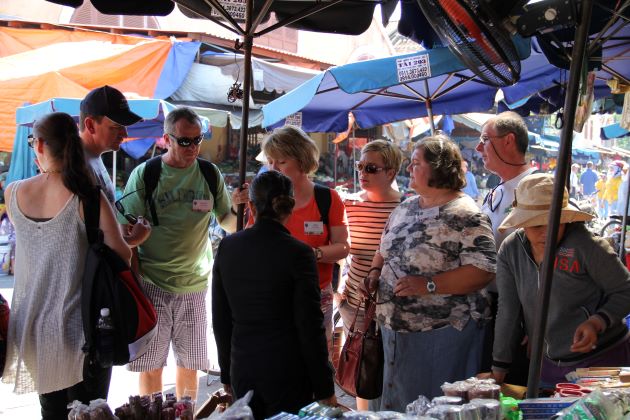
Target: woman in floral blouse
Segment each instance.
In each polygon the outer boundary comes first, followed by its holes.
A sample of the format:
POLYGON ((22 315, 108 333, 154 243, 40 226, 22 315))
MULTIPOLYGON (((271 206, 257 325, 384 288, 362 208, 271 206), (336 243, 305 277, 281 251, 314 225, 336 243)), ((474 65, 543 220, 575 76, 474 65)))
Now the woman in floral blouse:
POLYGON ((368 276, 371 289, 378 288, 377 320, 382 331, 385 355, 384 382, 380 410, 404 411, 406 405, 421 395, 431 398, 442 394, 440 387, 444 382, 464 379, 477 373, 480 364, 484 331, 483 324, 489 312, 485 288, 495 272, 496 256, 494 241, 489 219, 479 209, 472 199, 460 191, 466 180, 461 168, 461 156, 458 146, 444 135, 425 138, 415 146, 408 170, 411 174, 410 185, 418 195, 408 199, 393 211, 383 233, 379 250, 375 256, 368 276))

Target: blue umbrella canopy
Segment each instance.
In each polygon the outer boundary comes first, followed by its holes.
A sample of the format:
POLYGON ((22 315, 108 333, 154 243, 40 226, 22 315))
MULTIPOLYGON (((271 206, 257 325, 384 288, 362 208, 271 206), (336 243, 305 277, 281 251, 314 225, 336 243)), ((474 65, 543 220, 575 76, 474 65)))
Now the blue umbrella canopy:
MULTIPOLYGON (((263 107, 263 127, 272 127, 291 123, 309 132, 339 132, 348 129, 348 112, 352 112, 359 127, 367 128, 395 121, 421 117, 429 115, 428 106, 434 115, 456 114, 487 111, 493 106, 497 89, 479 81, 446 47, 409 54, 365 61, 334 67, 325 71, 286 94, 263 107)), ((517 38, 522 59, 529 54, 530 48, 528 41, 517 38)))

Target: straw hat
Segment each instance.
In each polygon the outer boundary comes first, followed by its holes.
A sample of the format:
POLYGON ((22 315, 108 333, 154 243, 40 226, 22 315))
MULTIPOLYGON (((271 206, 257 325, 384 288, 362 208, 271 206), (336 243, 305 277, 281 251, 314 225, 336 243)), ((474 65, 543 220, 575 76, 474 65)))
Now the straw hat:
MULTIPOLYGON (((547 225, 549 213, 551 206, 555 177, 550 174, 533 174, 527 176, 520 181, 515 191, 515 197, 512 210, 497 229, 502 232, 508 229, 514 228, 547 225)), ((580 211, 578 208, 568 202, 568 193, 565 187, 562 205, 560 223, 567 223, 587 221, 591 220, 594 216, 588 213, 580 211)))

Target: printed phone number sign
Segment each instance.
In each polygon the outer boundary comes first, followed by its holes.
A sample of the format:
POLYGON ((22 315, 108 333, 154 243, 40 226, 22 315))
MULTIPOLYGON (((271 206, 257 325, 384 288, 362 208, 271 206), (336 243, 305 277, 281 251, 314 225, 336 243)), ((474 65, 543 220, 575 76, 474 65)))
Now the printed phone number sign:
POLYGON ((297 112, 286 117, 285 121, 285 125, 289 125, 296 126, 301 128, 302 126, 302 112, 297 112))
MULTIPOLYGON (((246 8, 246 0, 220 0, 219 2, 225 10, 233 19, 238 20, 245 20, 246 8)), ((223 17, 220 13, 213 8, 211 15, 217 17, 223 17)))
POLYGON ((416 56, 399 59, 396 60, 397 72, 399 82, 406 82, 431 77, 431 72, 428 53, 416 56))

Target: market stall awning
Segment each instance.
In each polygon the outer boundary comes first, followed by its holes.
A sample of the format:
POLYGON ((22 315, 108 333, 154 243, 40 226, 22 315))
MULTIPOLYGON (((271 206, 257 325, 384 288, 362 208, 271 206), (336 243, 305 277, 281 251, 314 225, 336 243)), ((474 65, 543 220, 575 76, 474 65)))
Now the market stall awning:
POLYGON ((0 27, 0 126, 0 151, 11 151, 15 130, 15 113, 17 108, 25 104, 45 101, 52 97, 68 97, 81 98, 93 88, 108 84, 134 97, 152 98, 158 95, 170 95, 184 78, 195 56, 199 43, 183 43, 129 36, 83 31, 24 29, 0 27))
MULTIPOLYGON (((12 148, 13 156, 7 180, 9 182, 30 177, 36 175, 36 168, 34 164, 34 154, 27 144, 27 137, 34 122, 39 118, 51 112, 64 112, 72 116, 78 123, 81 98, 52 98, 43 102, 18 108, 16 112, 16 133, 12 148)), ((164 117, 177 106, 159 99, 129 99, 129 105, 132 111, 142 117, 143 121, 128 127, 129 138, 121 147, 135 157, 143 155, 153 144, 156 137, 162 137, 164 117)), ((212 126, 227 125, 228 113, 224 111, 205 109, 205 115, 201 115, 203 133, 208 132, 212 126)))
POLYGON ((619 123, 615 123, 617 124, 612 124, 607 126, 601 127, 600 134, 601 140, 605 140, 630 136, 630 131, 621 127, 619 123))

